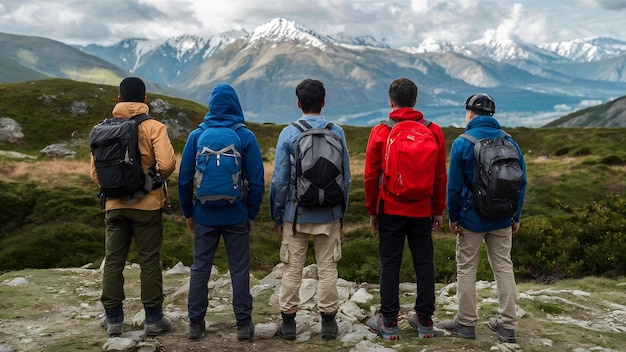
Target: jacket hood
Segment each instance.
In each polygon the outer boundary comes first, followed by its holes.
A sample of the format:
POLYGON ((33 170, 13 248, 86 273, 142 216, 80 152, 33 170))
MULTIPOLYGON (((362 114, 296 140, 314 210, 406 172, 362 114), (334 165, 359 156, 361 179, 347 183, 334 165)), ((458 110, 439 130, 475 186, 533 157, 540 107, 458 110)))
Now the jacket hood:
POLYGON ((494 118, 490 116, 482 115, 483 116, 478 116, 471 119, 468 123, 466 127, 466 131, 468 131, 474 128, 481 127, 491 127, 497 129, 501 129, 501 127, 498 121, 494 118))
POLYGON ((210 126, 229 126, 235 123, 244 123, 244 115, 236 92, 230 85, 224 84, 219 84, 212 91, 209 103, 209 110, 204 118, 204 123, 210 126))
POLYGON ((399 108, 394 110, 389 113, 389 118, 394 119, 399 121, 408 120, 419 120, 423 118, 423 113, 419 111, 412 108, 399 108))

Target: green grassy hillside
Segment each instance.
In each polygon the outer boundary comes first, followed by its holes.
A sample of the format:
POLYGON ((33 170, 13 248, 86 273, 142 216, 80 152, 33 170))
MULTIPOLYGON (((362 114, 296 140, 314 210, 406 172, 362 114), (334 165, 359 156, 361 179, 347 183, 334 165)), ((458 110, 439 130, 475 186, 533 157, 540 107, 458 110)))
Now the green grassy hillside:
MULTIPOLYGON (((89 178, 89 152, 87 137, 91 127, 109 115, 117 99, 117 87, 54 79, 16 84, 0 85, 0 116, 15 119, 23 129, 24 137, 19 143, 0 142, 0 150, 21 152, 37 159, 14 159, 0 156, 0 270, 73 266, 99 262, 103 255, 103 215, 95 195, 97 188, 89 178), (39 151, 51 143, 65 143, 77 153, 76 158, 59 160, 45 157, 39 151), (78 102, 85 106, 86 113, 72 114, 72 105, 78 102)), ((626 128, 543 128, 537 129, 515 128, 507 130, 522 146, 528 166, 529 187, 520 231, 514 238, 514 259, 519 278, 548 279, 589 275, 626 275, 626 241, 623 236, 626 207, 623 197, 626 189, 626 128)), ((353 185, 343 239, 344 257, 340 263, 340 275, 350 280, 376 282, 378 278, 377 235, 368 227, 368 215, 364 208, 363 173, 365 150, 370 128, 344 126, 352 162, 353 185)), ((182 150, 187 133, 201 121, 208 108, 192 102, 148 93, 151 114, 157 119, 180 127, 184 133, 172 140, 178 155, 182 150), (170 104, 168 109, 156 109, 164 103, 170 104)), ((186 229, 177 204, 176 185, 177 173, 169 181, 172 207, 166 209, 165 228, 164 264, 169 267, 179 261, 191 265, 192 236, 186 229)), ((267 273, 277 263, 280 241, 269 218, 268 192, 252 235, 252 264, 254 272, 267 273)), ((454 237, 446 229, 436 234, 436 268, 438 281, 445 282, 455 278, 454 237)), ((248 123, 260 143, 266 165, 266 184, 270 181, 273 157, 272 152, 282 125, 248 123)), ((447 147, 463 131, 458 128, 444 128, 447 147)), ((408 256, 403 264, 403 280, 412 281, 412 270, 408 256)), ((478 277, 491 279, 487 261, 483 259, 478 277)), ((221 248, 215 263, 225 269, 225 254, 221 248)), ((309 261, 314 261, 311 251, 309 261)))

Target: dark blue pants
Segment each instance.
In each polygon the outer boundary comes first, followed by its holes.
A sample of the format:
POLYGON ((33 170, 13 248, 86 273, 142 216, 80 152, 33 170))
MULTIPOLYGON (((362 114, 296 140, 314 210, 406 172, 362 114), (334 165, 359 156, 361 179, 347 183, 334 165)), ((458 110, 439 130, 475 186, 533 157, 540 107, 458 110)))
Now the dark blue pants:
POLYGON ((250 280, 249 275, 250 257, 249 228, 247 222, 239 224, 217 227, 209 227, 194 223, 194 233, 193 264, 191 268, 190 283, 188 298, 188 315, 191 323, 198 323, 204 319, 208 305, 208 284, 216 250, 221 237, 223 237, 227 254, 228 267, 230 272, 233 292, 232 303, 235 316, 239 325, 249 322, 251 316, 253 299, 250 293, 250 280))
POLYGON ((410 250, 416 275, 417 289, 417 295, 414 307, 421 323, 427 324, 435 310, 435 292, 433 253, 432 229, 431 218, 416 218, 400 216, 388 215, 381 211, 378 218, 379 236, 380 282, 381 306, 381 312, 383 316, 391 320, 397 316, 400 310, 399 299, 399 278, 403 252, 406 238, 410 250))

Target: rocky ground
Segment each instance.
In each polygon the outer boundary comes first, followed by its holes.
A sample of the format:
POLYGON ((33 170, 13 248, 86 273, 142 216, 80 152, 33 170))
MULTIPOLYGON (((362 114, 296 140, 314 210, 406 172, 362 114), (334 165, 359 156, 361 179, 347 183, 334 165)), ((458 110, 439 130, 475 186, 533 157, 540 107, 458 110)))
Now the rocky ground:
MULTIPOLYGON (((253 342, 238 342, 230 298, 230 282, 228 274, 215 271, 210 282, 210 305, 207 317, 207 335, 198 341, 187 340, 186 296, 188 291, 188 268, 179 264, 163 273, 166 298, 164 310, 173 323, 173 331, 150 339, 142 337, 143 312, 139 298, 139 268, 130 264, 125 270, 126 290, 124 334, 118 338, 108 338, 100 323, 102 308, 99 302, 101 271, 96 268, 29 270, 4 273, 0 278, 0 352, 33 351, 206 351, 376 351, 488 351, 626 351, 626 281, 594 278, 558 282, 554 284, 520 283, 518 287, 521 320, 516 344, 501 344, 485 324, 498 308, 494 282, 478 282, 480 324, 477 328, 478 339, 468 340, 447 336, 421 341, 408 324, 415 295, 415 284, 405 282, 401 286, 402 309, 399 322, 403 338, 398 341, 382 341, 366 329, 365 321, 376 312, 379 297, 377 285, 339 280, 341 307, 337 317, 341 336, 335 341, 323 341, 319 335, 320 325, 316 307, 317 273, 314 265, 305 268, 303 286, 300 293, 303 305, 297 316, 298 338, 295 342, 284 341, 273 335, 280 318, 276 295, 280 284, 280 264, 272 273, 260 279, 252 277, 252 291, 255 298, 253 319, 257 327, 253 342)), ((452 318, 456 309, 455 284, 441 285, 437 286, 437 310, 434 317, 435 322, 452 318)))

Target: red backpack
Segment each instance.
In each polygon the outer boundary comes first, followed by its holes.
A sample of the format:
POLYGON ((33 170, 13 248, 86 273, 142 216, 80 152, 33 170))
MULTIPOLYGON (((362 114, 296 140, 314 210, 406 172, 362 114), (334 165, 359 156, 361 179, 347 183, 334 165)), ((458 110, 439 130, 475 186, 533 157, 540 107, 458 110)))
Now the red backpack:
POLYGON ((391 128, 383 157, 383 177, 382 184, 386 193, 398 201, 409 202, 418 201, 432 197, 438 156, 438 144, 434 135, 428 127, 432 123, 424 118, 418 121, 410 120, 398 121, 391 119, 380 122, 391 128))

